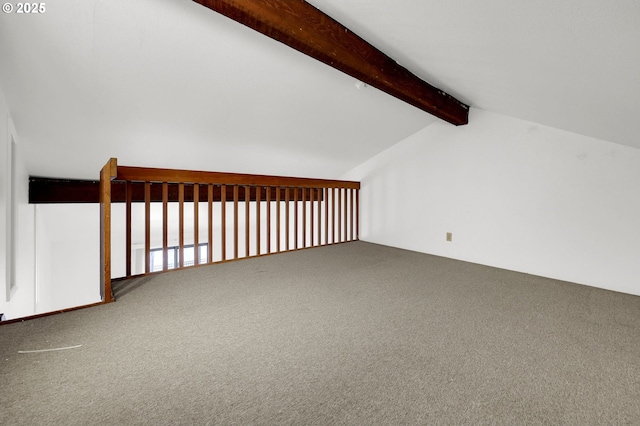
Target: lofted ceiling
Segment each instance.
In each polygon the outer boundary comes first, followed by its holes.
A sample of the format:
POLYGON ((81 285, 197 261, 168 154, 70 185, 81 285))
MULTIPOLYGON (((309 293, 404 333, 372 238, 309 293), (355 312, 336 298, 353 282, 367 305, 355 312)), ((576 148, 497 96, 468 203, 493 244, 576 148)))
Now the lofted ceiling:
POLYGON ((309 0, 315 5, 344 24, 422 78, 471 106, 634 147, 640 148, 640 44, 640 2, 629 0, 606 2, 595 0, 542 0, 532 1, 488 0, 480 2, 469 0, 436 1, 432 0, 401 0, 393 3, 383 0, 309 0))
MULTIPOLYGON (((109 157, 117 157, 120 164, 254 173, 281 174, 335 178, 383 150, 439 120, 372 87, 356 89, 356 80, 189 0, 62 0, 46 3, 47 11, 40 15, 0 14, 0 80, 31 176, 94 178, 109 157)), ((640 143, 640 4, 634 0, 611 2, 584 0, 517 2, 506 0, 471 1, 383 0, 309 0, 311 4, 324 11, 420 77, 471 106, 639 148, 640 143)))

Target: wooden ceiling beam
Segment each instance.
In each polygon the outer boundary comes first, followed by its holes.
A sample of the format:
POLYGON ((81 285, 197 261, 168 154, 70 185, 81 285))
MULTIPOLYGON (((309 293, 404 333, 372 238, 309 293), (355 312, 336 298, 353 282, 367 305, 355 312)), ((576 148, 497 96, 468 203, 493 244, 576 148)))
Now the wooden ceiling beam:
MULTIPOLYGON (((99 181, 91 180, 63 179, 39 177, 29 177, 29 204, 36 204, 95 203, 99 203, 99 181)), ((111 203, 125 203, 127 198, 126 194, 125 181, 111 181, 111 203)), ((140 203, 145 202, 145 187, 144 182, 132 182, 130 187, 132 192, 131 198, 133 203, 140 203)), ((150 187, 150 202, 163 202, 163 185, 159 182, 151 182, 150 187)), ((179 202, 179 189, 177 183, 168 183, 168 202, 179 202)), ((184 187, 183 199, 186 203, 194 200, 194 185, 187 183, 184 187)), ((212 201, 217 202, 221 201, 221 188, 218 184, 213 187, 213 197, 212 201)), ((226 189, 226 200, 233 200, 233 185, 228 185, 226 189)), ((198 201, 203 202, 208 202, 208 193, 200 189, 198 201)), ((256 187, 252 186, 249 191, 249 201, 256 201, 256 187)), ((266 200, 266 186, 260 186, 260 200, 266 200)), ((245 186, 240 186, 239 191, 240 198, 245 199, 245 186)), ((281 192, 281 199, 285 200, 285 187, 278 186, 281 192)), ((310 187, 304 189, 306 199, 310 200, 310 187)), ((275 198, 277 191, 276 186, 272 187, 271 196, 275 198)), ((315 200, 321 202, 323 195, 315 195, 315 200)), ((302 189, 298 193, 302 199, 302 189)), ((292 194, 295 190, 289 187, 292 194)))
POLYGON ((335 20, 303 0, 193 0, 202 5, 299 51, 433 115, 456 125, 468 124, 468 106, 441 90, 427 83, 335 20))

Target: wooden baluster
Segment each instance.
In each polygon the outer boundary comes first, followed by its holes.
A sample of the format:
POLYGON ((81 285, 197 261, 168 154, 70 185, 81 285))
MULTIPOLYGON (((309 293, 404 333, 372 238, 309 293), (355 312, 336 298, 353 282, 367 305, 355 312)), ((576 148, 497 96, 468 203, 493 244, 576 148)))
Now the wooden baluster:
POLYGON ((325 188, 323 189, 324 195, 325 217, 325 235, 324 244, 327 245, 329 244, 329 188, 325 188))
POLYGON ((145 274, 150 273, 150 218, 151 214, 150 209, 150 182, 146 181, 144 184, 145 210, 145 258, 144 265, 145 274))
POLYGON ((356 189, 356 208, 355 217, 356 215, 355 222, 356 220, 355 238, 357 240, 359 240, 359 189, 356 189))
POLYGON ((321 209, 322 189, 318 187, 317 192, 317 197, 318 197, 316 205, 317 213, 316 211, 317 217, 317 244, 322 246, 321 241, 321 209))
POLYGON ((226 185, 221 185, 221 259, 222 261, 226 260, 226 198, 227 192, 226 185))
POLYGON ((208 188, 208 200, 207 198, 208 206, 208 234, 207 259, 207 263, 213 263, 213 222, 214 224, 213 215, 213 185, 209 183, 208 188))
POLYGON ((280 253, 281 229, 281 187, 277 187, 276 190, 276 251, 280 253))
POLYGON ((250 199, 251 201, 250 194, 250 189, 249 185, 244 187, 245 193, 245 257, 250 257, 250 199))
POLYGON ((349 205, 348 188, 342 188, 343 194, 343 241, 346 242, 348 241, 349 226, 348 215, 349 205))
POLYGON ((336 188, 332 188, 332 221, 333 237, 332 243, 335 243, 337 239, 336 236, 337 227, 336 220, 336 188))
POLYGON ((299 240, 298 233, 298 192, 299 188, 294 188, 294 249, 298 249, 298 238, 299 240))
POLYGON ((350 240, 353 241, 354 239, 354 197, 355 191, 352 187, 349 191, 350 191, 350 240))
POLYGON ((129 277, 132 275, 131 267, 132 247, 132 239, 131 234, 132 230, 131 226, 132 218, 132 184, 130 181, 126 181, 125 185, 126 199, 126 247, 125 251, 126 261, 126 276, 129 277))
POLYGON ((168 268, 168 182, 163 182, 162 186, 163 220, 163 270, 165 272, 168 268))
POLYGON ((336 204, 337 202, 336 216, 337 232, 336 241, 337 243, 341 242, 342 228, 342 220, 341 222, 342 216, 341 217, 342 212, 341 193, 341 188, 336 188, 336 204))
POLYGON ((256 193, 256 256, 259 256, 261 253, 261 246, 260 248, 261 240, 261 205, 260 207, 261 201, 261 189, 260 185, 255 187, 256 193))
POLYGON ((285 250, 289 252, 290 234, 290 225, 289 214, 290 194, 290 190, 288 186, 285 190, 285 219, 286 227, 285 231, 286 239, 285 250))
POLYGON ((301 188, 302 194, 302 248, 306 247, 307 234, 306 225, 306 192, 306 188, 301 188))
POLYGON ((347 241, 348 239, 347 235, 348 229, 348 208, 347 189, 342 187, 341 191, 343 195, 343 207, 344 205, 343 216, 344 230, 343 241, 347 241))
POLYGON ((194 182, 193 193, 193 197, 194 219, 194 265, 198 265, 200 263, 199 248, 199 184, 194 182))
POLYGON ((239 188, 237 184, 233 186, 234 210, 234 259, 238 259, 238 249, 239 251, 238 244, 238 206, 239 192, 238 194, 239 188))
POLYGON ((271 252, 271 187, 266 187, 266 204, 267 210, 266 214, 267 234, 267 242, 266 240, 267 248, 267 253, 270 254, 271 252))
POLYGON ((315 232, 314 225, 314 200, 315 188, 311 188, 309 189, 310 195, 310 246, 314 246, 314 230, 315 232))
POLYGON ((179 252, 179 267, 182 268, 184 267, 184 183, 180 182, 178 187, 179 209, 179 252))
POLYGON ((338 230, 338 236, 337 240, 338 242, 342 242, 342 188, 337 188, 338 204, 337 214, 338 230))

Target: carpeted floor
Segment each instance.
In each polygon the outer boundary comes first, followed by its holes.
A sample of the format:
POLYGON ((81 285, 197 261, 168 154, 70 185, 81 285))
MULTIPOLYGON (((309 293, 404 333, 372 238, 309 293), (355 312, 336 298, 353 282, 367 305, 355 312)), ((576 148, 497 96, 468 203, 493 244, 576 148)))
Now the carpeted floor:
POLYGON ((361 242, 357 242, 198 268, 138 279, 117 289, 117 303, 0 327, 0 425, 172 424, 268 425, 565 424, 640 424, 640 298, 633 296, 361 242), (29 353, 23 351, 79 346, 65 350, 29 353))

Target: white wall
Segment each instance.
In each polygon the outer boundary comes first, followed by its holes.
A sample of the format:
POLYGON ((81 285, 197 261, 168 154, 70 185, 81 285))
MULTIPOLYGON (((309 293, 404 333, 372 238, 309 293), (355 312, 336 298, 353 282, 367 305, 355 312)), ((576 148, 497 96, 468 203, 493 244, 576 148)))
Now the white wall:
POLYGON ((8 241, 7 236, 8 226, 7 226, 9 203, 8 197, 10 172, 9 174, 10 161, 8 157, 10 136, 9 131, 9 115, 2 91, 0 88, 0 313, 4 312, 6 304, 7 292, 7 249, 8 241))
POLYGON ((53 277, 53 269, 54 255, 52 237, 47 226, 48 222, 46 212, 48 205, 35 205, 36 226, 36 253, 35 257, 36 261, 36 294, 35 298, 36 308, 36 312, 43 312, 50 311, 55 309, 52 302, 54 298, 55 287, 53 277))
POLYGON ((468 126, 456 127, 442 123, 434 123, 347 173, 343 178, 362 181, 361 200, 361 239, 377 243, 640 295, 640 150, 472 108, 468 126), (453 242, 445 242, 446 232, 453 232, 453 242))
POLYGON ((0 157, 0 312, 4 312, 7 318, 12 318, 26 316, 35 313, 35 279, 34 210, 33 206, 28 204, 28 174, 25 167, 20 143, 14 127, 1 88, 0 91, 0 157), (11 262, 15 262, 15 287, 9 292, 9 270, 11 262), (11 214, 15 214, 15 246, 10 245, 11 225, 10 219, 11 214), (15 186, 11 181, 12 171, 11 150, 15 150, 15 186), (15 190, 15 208, 11 204, 11 190, 15 190))
POLYGON ((37 313, 45 312, 94 303, 100 301, 99 224, 99 204, 41 204, 36 206, 37 290, 37 313))

